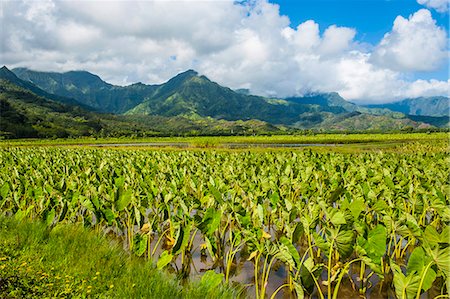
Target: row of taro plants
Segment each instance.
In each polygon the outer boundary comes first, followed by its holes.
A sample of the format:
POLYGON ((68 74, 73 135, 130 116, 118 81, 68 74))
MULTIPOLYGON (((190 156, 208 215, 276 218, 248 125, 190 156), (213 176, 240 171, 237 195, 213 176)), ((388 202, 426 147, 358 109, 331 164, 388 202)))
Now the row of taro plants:
POLYGON ((160 151, 139 151, 39 148, 8 148, 0 150, 0 213, 20 219, 41 219, 51 226, 59 222, 79 223, 102 230, 123 241, 127 250, 156 262, 157 267, 173 269, 183 279, 197 273, 196 261, 199 256, 205 268, 221 274, 225 282, 231 282, 251 266, 251 286, 240 284, 257 298, 273 297, 281 292, 299 297, 339 298, 344 285, 350 286, 356 294, 369 295, 376 292, 400 298, 418 298, 425 293, 431 296, 448 297, 450 262, 449 156, 447 152, 429 153, 417 148, 414 154, 363 153, 359 154, 319 153, 309 150, 293 152, 160 151), (267 288, 275 271, 285 271, 284 282, 269 292, 267 288))

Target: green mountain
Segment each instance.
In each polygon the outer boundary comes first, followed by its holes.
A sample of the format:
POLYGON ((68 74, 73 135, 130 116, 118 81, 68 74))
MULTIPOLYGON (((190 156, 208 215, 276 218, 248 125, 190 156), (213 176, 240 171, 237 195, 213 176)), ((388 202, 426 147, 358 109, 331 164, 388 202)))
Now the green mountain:
POLYGON ((231 121, 256 119, 274 124, 291 125, 299 121, 299 115, 306 113, 332 112, 336 114, 356 111, 358 106, 344 100, 337 94, 317 94, 283 100, 284 99, 271 99, 257 96, 249 95, 247 91, 234 91, 209 80, 204 76, 199 76, 197 72, 189 70, 176 76, 165 83, 160 85, 147 85, 139 83, 123 87, 115 86, 105 82, 95 75, 82 71, 62 73, 38 72, 23 68, 17 68, 12 71, 22 79, 32 83, 50 93, 73 98, 100 111, 119 114, 124 113, 128 115, 156 115, 169 117, 176 116, 192 116, 209 117, 231 121))
POLYGON ((12 70, 20 79, 30 82, 49 93, 75 99, 85 105, 92 107, 101 112, 116 113, 122 113, 130 109, 143 101, 146 96, 154 91, 156 86, 142 84, 138 83, 123 87, 110 84, 105 82, 98 76, 85 71, 72 71, 64 73, 46 72, 40 72, 31 70, 24 68, 17 68, 12 70))
POLYGON ((157 88, 154 93, 137 106, 129 110, 126 114, 137 114, 172 116, 179 115, 196 115, 202 117, 209 117, 231 121, 238 120, 243 120, 256 119, 276 124, 290 124, 297 120, 299 114, 309 111, 308 107, 283 100, 268 99, 263 97, 241 94, 211 81, 206 76, 200 76, 194 71, 190 70, 176 76, 157 88))
POLYGON ((143 127, 166 133, 175 128, 175 132, 184 132, 189 131, 198 133, 211 132, 208 128, 213 127, 217 129, 213 132, 231 132, 251 130, 275 132, 278 128, 269 126, 269 124, 297 129, 362 130, 380 130, 427 127, 434 126, 448 126, 448 122, 441 118, 429 117, 418 119, 400 112, 393 111, 385 107, 363 107, 347 101, 336 93, 319 93, 284 99, 276 99, 250 95, 247 89, 234 91, 214 82, 192 70, 181 73, 161 85, 147 85, 139 83, 123 87, 112 85, 103 81, 97 76, 87 72, 47 73, 20 68, 13 71, 21 78, 59 96, 71 97, 84 104, 94 107, 100 111, 125 115, 123 117, 115 116, 122 121, 140 122, 135 127, 143 127), (163 128, 155 119, 167 124, 167 128, 163 128), (175 122, 184 123, 180 131, 175 122), (244 122, 237 126, 236 121, 244 122))
POLYGON ((241 121, 231 122, 209 118, 196 119, 183 117, 145 116, 127 116, 96 113, 80 107, 78 102, 68 99, 49 94, 30 83, 18 78, 5 67, 0 70, 0 138, 42 138, 93 136, 101 137, 110 136, 146 136, 169 135, 197 135, 201 134, 214 135, 245 134, 276 134, 281 132, 280 128, 261 121, 241 121), (62 100, 70 102, 71 104, 61 103, 62 100))
POLYGON ((78 102, 50 95, 33 85, 18 78, 11 72, 7 68, 3 67, 0 72, 0 136, 8 138, 27 137, 60 137, 90 135, 101 129, 98 119, 78 105, 72 105, 78 102), (63 99, 67 103, 60 103, 63 99))
POLYGON ((6 80, 18 86, 30 91, 39 96, 55 101, 65 104, 79 106, 85 109, 94 109, 74 99, 66 97, 47 92, 43 90, 34 84, 26 80, 22 80, 17 77, 14 73, 7 68, 8 67, 3 66, 0 70, 0 79, 6 80))
POLYGON ((448 116, 450 115, 450 100, 448 97, 440 96, 434 97, 422 97, 409 99, 405 99, 401 101, 393 103, 382 104, 372 105, 368 105, 365 107, 372 108, 382 108, 403 113, 408 115, 427 116, 433 116, 437 117, 448 116))

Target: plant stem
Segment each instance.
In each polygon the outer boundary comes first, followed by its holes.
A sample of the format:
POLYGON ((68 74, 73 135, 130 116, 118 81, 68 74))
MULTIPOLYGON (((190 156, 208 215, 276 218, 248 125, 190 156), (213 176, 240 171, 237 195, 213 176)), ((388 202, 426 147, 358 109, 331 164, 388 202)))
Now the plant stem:
POLYGON ((430 268, 433 263, 433 261, 429 263, 428 263, 424 270, 422 275, 421 278, 418 289, 416 297, 416 299, 420 299, 420 295, 422 287, 424 280, 429 268, 430 268))
POLYGON ((328 298, 330 297, 332 293, 331 292, 331 271, 332 255, 333 251, 334 239, 332 239, 330 246, 329 252, 328 263, 327 276, 328 274, 328 292, 327 296, 328 298))

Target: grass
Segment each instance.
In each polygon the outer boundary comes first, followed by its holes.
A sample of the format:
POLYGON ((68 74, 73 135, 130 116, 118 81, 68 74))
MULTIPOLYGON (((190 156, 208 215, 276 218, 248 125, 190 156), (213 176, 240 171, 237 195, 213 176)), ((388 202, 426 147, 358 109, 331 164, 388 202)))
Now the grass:
POLYGON ((185 143, 192 147, 216 147, 225 145, 230 143, 267 144, 282 144, 305 143, 330 144, 340 144, 402 142, 427 141, 434 140, 449 141, 449 133, 442 132, 440 133, 412 133, 374 134, 325 134, 303 135, 284 135, 262 136, 224 136, 216 137, 212 136, 206 137, 162 137, 140 138, 94 138, 40 139, 26 139, 6 140, 0 141, 0 146, 23 146, 46 145, 77 145, 100 144, 140 143, 185 143))
POLYGON ((183 284, 172 274, 158 270, 149 262, 129 255, 114 242, 106 237, 77 225, 61 224, 50 230, 44 224, 37 222, 18 222, 11 218, 0 217, 0 298, 159 298, 234 298, 238 295, 231 288, 205 280, 201 281, 194 281, 183 284))

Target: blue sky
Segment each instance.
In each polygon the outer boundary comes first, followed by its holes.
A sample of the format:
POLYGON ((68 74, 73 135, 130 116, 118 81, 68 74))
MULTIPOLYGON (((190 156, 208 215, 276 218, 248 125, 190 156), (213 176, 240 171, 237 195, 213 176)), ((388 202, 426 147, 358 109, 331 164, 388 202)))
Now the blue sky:
MULTIPOLYGON (((308 20, 313 20, 319 24, 321 32, 331 25, 343 26, 356 29, 356 40, 375 45, 382 39, 385 34, 391 30, 395 18, 400 15, 406 18, 424 7, 414 0, 270 0, 271 3, 279 4, 280 10, 280 14, 288 16, 291 22, 290 26, 294 28, 300 24, 308 20)), ((449 75, 448 63, 442 65, 438 70, 431 72, 415 72, 407 75, 412 79, 434 79, 447 80, 449 75)), ((439 12, 433 9, 429 9, 437 25, 446 29, 448 34, 449 28, 449 16, 448 12, 439 12)))
POLYGON ((449 95, 448 67, 449 45, 448 0, 245 0, 241 1, 223 0, 149 0, 143 1, 133 0, 113 1, 95 0, 75 1, 41 0, 35 1, 15 0, 2 2, 0 7, 1 39, 0 63, 10 68, 25 67, 37 70, 62 72, 73 70, 85 70, 96 74, 108 82, 119 85, 128 85, 136 82, 161 83, 188 69, 193 69, 222 85, 235 89, 246 88, 254 94, 281 98, 315 92, 337 92, 346 99, 358 103, 379 103, 397 101, 409 97, 449 95))

